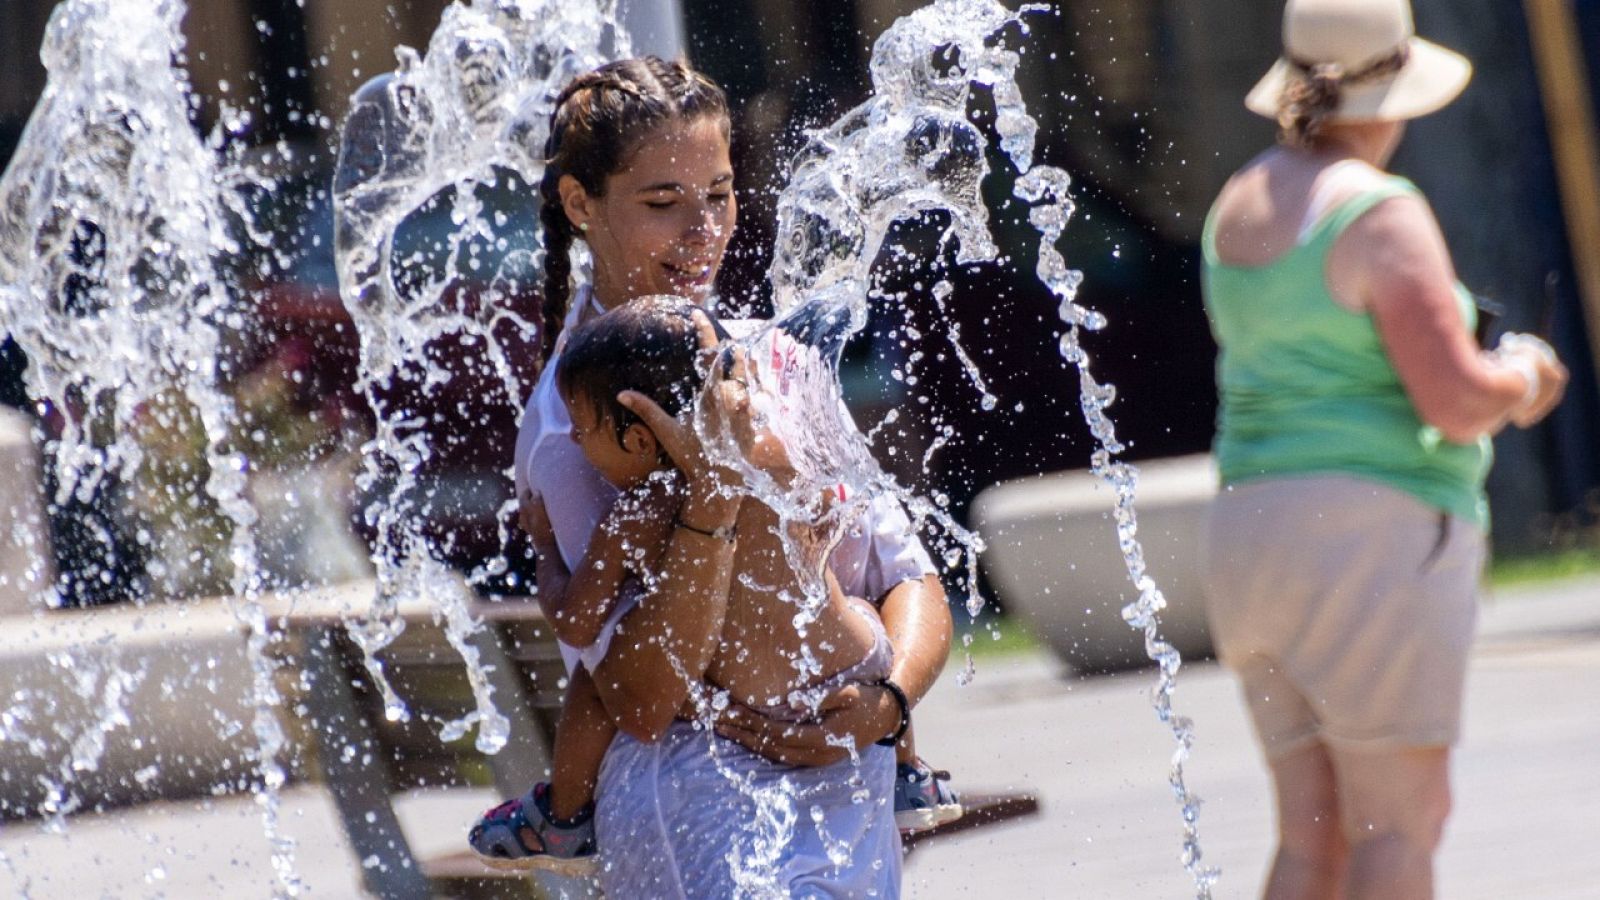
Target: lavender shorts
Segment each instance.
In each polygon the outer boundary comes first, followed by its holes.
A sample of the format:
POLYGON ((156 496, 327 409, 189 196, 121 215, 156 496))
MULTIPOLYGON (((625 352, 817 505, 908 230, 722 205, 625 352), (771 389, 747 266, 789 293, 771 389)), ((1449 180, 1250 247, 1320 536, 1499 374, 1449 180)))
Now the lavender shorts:
POLYGON ((678 721, 655 743, 643 743, 619 733, 605 757, 596 797, 597 840, 601 851, 601 885, 607 897, 723 900, 733 898, 899 898, 903 850, 893 816, 894 750, 874 745, 861 753, 859 766, 849 760, 823 767, 794 767, 771 762, 731 742, 678 721))

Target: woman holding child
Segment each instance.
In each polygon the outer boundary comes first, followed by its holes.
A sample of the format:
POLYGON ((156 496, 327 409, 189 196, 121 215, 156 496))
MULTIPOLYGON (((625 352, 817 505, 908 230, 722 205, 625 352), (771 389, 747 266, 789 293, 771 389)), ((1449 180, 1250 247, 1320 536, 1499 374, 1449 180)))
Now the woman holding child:
MULTIPOLYGON (((543 374, 526 410, 515 463, 524 522, 539 553, 539 599, 564 645, 572 677, 558 735, 553 782, 486 813, 470 840, 487 857, 546 863, 591 859, 596 840, 605 853, 600 882, 610 896, 716 897, 762 891, 791 896, 896 896, 901 854, 890 793, 922 820, 960 807, 908 747, 909 710, 930 689, 947 655, 952 623, 932 565, 899 505, 882 500, 830 555, 829 598, 816 625, 832 635, 836 654, 807 685, 827 694, 814 712, 775 707, 755 712, 781 685, 763 665, 793 652, 792 604, 762 602, 749 585, 783 588, 786 575, 761 562, 773 542, 770 509, 719 490, 732 474, 709 466, 692 429, 674 417, 686 402, 684 365, 717 339, 709 316, 655 303, 626 323, 604 314, 655 294, 707 301, 736 219, 726 102, 719 88, 685 65, 650 58, 614 63, 580 77, 562 93, 553 119, 541 198, 547 245, 543 374), (705 706, 709 683, 728 690, 737 704, 717 718, 718 738, 679 718, 705 706), (571 241, 584 240, 593 258, 593 284, 570 290, 571 241), (618 352, 624 344, 657 342, 664 357, 618 352), (881 601, 864 610, 850 596, 881 601), (871 790, 868 802, 854 802, 862 785, 871 790)), ((737 431, 748 427, 750 399, 736 369, 713 382, 702 402, 737 431)))

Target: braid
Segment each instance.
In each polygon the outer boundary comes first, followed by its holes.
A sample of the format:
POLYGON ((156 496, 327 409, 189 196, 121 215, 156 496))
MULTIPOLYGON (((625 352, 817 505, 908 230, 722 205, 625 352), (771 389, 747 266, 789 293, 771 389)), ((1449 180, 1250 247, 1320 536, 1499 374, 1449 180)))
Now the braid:
POLYGON ((540 187, 541 219, 545 235, 545 295, 542 307, 541 355, 546 362, 551 356, 570 303, 570 248, 579 235, 564 211, 560 193, 560 180, 572 176, 590 197, 603 197, 607 178, 624 167, 629 155, 652 129, 668 121, 711 118, 718 122, 726 139, 732 129, 725 95, 715 83, 680 61, 669 62, 652 56, 611 63, 576 77, 557 96, 544 153, 546 168, 540 187))
POLYGON ((563 209, 558 191, 559 170, 552 166, 547 169, 540 188, 541 202, 540 215, 545 237, 544 280, 544 296, 541 307, 542 325, 540 332, 540 345, 541 363, 548 362, 554 350, 557 338, 567 315, 570 301, 571 248, 575 233, 563 209))

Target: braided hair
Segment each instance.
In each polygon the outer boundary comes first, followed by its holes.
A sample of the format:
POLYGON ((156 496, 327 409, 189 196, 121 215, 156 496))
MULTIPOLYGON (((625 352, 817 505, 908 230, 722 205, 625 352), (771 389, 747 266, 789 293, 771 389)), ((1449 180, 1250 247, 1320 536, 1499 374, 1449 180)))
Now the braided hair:
POLYGON ((571 247, 578 233, 564 211, 559 191, 560 178, 571 174, 591 197, 602 196, 607 178, 621 169, 648 131, 668 121, 715 118, 726 140, 732 134, 726 97, 720 87, 685 63, 649 56, 610 63, 575 78, 558 96, 544 153, 546 166, 540 187, 541 221, 545 236, 545 284, 542 308, 541 361, 549 360, 570 305, 571 247))

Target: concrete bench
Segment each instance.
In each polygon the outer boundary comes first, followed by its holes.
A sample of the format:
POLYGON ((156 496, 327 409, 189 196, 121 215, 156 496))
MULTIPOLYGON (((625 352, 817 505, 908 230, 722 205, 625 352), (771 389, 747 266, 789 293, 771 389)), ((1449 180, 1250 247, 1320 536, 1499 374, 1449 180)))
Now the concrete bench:
POLYGON ((0 615, 20 615, 30 612, 47 585, 54 583, 55 577, 39 454, 32 437, 32 419, 15 410, 0 405, 0 615))
POLYGON ((472 601, 469 611, 485 625, 472 639, 494 691, 495 706, 511 723, 510 741, 497 755, 481 756, 468 738, 446 745, 437 736, 437 722, 459 718, 471 708, 471 692, 460 655, 450 646, 429 605, 419 600, 402 604, 399 613, 407 628, 380 656, 387 677, 412 714, 408 722, 389 722, 360 652, 346 631, 347 623, 362 616, 370 604, 372 584, 358 582, 344 588, 275 597, 268 614, 284 632, 284 690, 303 711, 294 720, 333 799, 369 891, 388 900, 423 900, 437 896, 588 896, 588 884, 539 872, 527 876, 490 869, 464 851, 422 860, 415 855, 394 811, 393 794, 415 786, 466 786, 489 779, 500 797, 518 796, 549 770, 555 720, 565 672, 551 631, 532 597, 472 601))
MULTIPOLYGON (((975 501, 971 520, 988 546, 982 562, 1004 608, 1021 617, 1063 662, 1084 673, 1113 671, 1148 664, 1141 635, 1129 628, 1120 616, 1122 607, 1136 598, 1120 552, 1112 512, 1115 494, 1089 471, 1069 471, 1004 483, 983 491, 975 501)), ((1135 501, 1141 542, 1149 571, 1169 603, 1161 618, 1163 635, 1187 658, 1211 656, 1212 650, 1205 617, 1200 575, 1202 523, 1219 481, 1209 454, 1140 463, 1135 501)))
POLYGON ((47 811, 52 785, 77 798, 76 809, 87 810, 230 789, 250 774, 246 758, 255 745, 251 730, 251 670, 246 660, 244 635, 234 616, 219 600, 188 603, 46 611, 0 618, 0 711, 7 714, 5 739, 0 741, 0 818, 29 817, 47 811))

